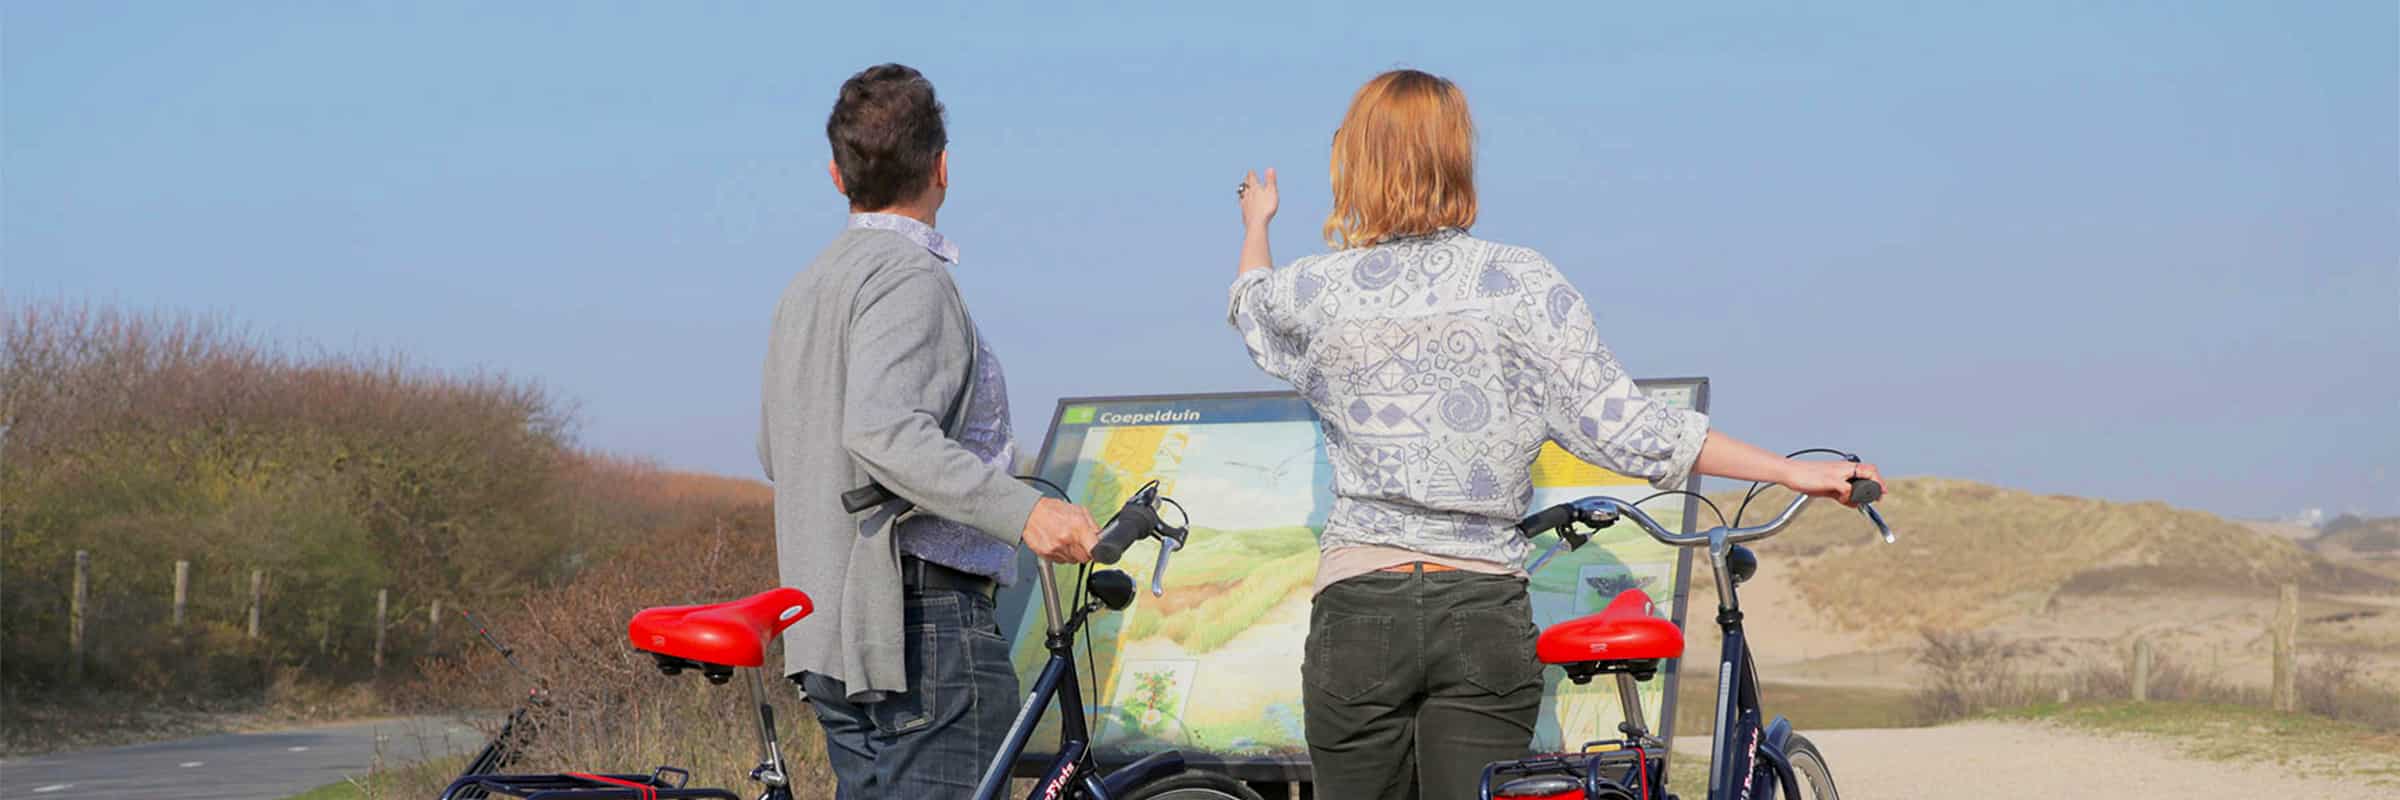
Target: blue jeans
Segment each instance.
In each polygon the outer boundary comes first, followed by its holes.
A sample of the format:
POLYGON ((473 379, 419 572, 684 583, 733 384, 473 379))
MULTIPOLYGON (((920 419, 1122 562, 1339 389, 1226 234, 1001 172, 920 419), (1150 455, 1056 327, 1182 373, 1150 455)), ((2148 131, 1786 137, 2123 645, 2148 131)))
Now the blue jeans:
POLYGON ((905 608, 907 689, 870 704, 849 702, 845 683, 816 673, 803 673, 799 682, 825 734, 830 765, 838 780, 838 800, 968 798, 1001 746, 1022 699, 1006 640, 997 628, 995 607, 988 596, 963 591, 909 589, 905 608))

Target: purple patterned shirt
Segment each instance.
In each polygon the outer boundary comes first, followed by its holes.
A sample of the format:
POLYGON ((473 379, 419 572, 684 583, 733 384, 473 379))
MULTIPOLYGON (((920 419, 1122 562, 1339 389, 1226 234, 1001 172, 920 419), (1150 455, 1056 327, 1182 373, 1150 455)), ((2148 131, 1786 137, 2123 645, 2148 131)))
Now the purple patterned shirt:
MULTIPOLYGON (((963 523, 922 514, 901 521, 896 538, 901 553, 959 570, 990 577, 1002 585, 1014 584, 1017 559, 1014 547, 1003 544, 963 523)), ((1017 453, 1009 412, 1006 385, 1001 363, 977 330, 976 384, 959 441, 963 447, 986 463, 1004 470, 1013 468, 1017 453)), ((894 214, 862 213, 849 216, 848 228, 886 230, 905 236, 948 264, 958 264, 958 248, 935 229, 915 219, 894 214)))
POLYGON ((1320 547, 1377 546, 1511 565, 1523 562, 1529 545, 1513 529, 1532 498, 1531 466, 1544 442, 1554 441, 1579 458, 1665 487, 1680 488, 1709 430, 1705 416, 1648 400, 1601 342, 1585 299, 1536 251, 1481 240, 1452 230, 1299 259, 1283 267, 1243 272, 1230 288, 1229 316, 1260 368, 1295 385, 1321 418, 1333 470, 1335 502, 1320 538, 1320 547))

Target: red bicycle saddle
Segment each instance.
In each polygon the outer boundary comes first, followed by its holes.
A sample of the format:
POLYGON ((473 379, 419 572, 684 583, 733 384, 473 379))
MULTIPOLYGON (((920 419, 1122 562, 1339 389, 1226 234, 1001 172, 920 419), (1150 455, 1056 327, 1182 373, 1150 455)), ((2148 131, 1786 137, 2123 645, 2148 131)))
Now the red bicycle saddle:
POLYGON ((1670 621, 1650 615, 1650 598, 1638 588, 1622 592, 1602 611, 1555 625, 1542 632, 1537 641, 1537 658, 1546 664, 1570 664, 1599 661, 1650 660, 1679 657, 1684 647, 1682 632, 1670 621))
POLYGON ((649 608, 637 613, 628 624, 629 638, 637 649, 702 663, 741 667, 763 666, 767 641, 812 612, 814 604, 804 592, 786 586, 727 603, 649 608))

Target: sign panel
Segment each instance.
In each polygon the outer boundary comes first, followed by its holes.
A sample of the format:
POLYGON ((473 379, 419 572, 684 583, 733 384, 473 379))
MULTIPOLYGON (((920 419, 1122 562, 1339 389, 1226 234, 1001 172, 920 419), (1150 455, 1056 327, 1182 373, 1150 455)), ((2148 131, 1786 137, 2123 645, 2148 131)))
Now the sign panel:
MULTIPOLYGON (((1104 521, 1131 493, 1152 479, 1190 512, 1190 543, 1170 561, 1163 598, 1147 592, 1158 544, 1139 543, 1117 564, 1144 588, 1136 602, 1122 612, 1096 614, 1088 627, 1092 647, 1083 699, 1102 761, 1116 764, 1162 749, 1179 749, 1194 762, 1258 781, 1307 777, 1299 671, 1318 556, 1317 538, 1332 505, 1332 474, 1316 417, 1305 401, 1292 392, 1070 399, 1060 402, 1036 470, 1104 521)), ((1583 550, 1558 556, 1531 577, 1530 593, 1537 625, 1545 626, 1598 611, 1621 590, 1640 587, 1657 600, 1660 612, 1682 623, 1689 554, 1655 543, 1631 525, 1604 530, 1583 550)), ((1612 680, 1577 687, 1550 668, 1535 747, 1556 749, 1614 735, 1621 713, 1612 680)), ((1582 462, 1549 444, 1534 464, 1535 508, 1596 494, 1637 501, 1653 492, 1647 484, 1582 462)), ((1032 556, 1025 554, 1018 583, 1002 594, 1001 611, 1021 681, 1030 686, 1045 661, 1044 620, 1032 556)), ((1642 685, 1651 729, 1671 737, 1673 671, 1642 685)), ((1645 391, 1662 402, 1705 410, 1706 380, 1640 381, 1645 391)), ((1687 528, 1688 499, 1666 497, 1643 506, 1664 524, 1687 528)), ((1025 765, 1046 765, 1058 738, 1054 713, 1032 741, 1025 765)), ((1061 592, 1075 586, 1075 569, 1059 568, 1061 592)), ((1537 554, 1556 540, 1547 535, 1534 543, 1537 554)))

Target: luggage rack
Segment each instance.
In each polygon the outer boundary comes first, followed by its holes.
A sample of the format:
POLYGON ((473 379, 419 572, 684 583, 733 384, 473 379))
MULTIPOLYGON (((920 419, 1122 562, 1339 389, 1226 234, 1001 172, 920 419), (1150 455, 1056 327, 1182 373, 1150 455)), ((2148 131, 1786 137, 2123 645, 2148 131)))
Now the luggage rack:
POLYGON ((1647 762, 1661 758, 1666 750, 1656 742, 1600 742, 1588 743, 1582 752, 1552 753, 1488 765, 1485 770, 1483 797, 1489 800, 1562 796, 1591 797, 1631 797, 1640 800, 1652 800, 1654 791, 1646 771, 1647 762), (1602 793, 1611 789, 1623 795, 1602 793))
POLYGON ((664 800, 679 799, 742 800, 731 792, 718 788, 686 788, 690 774, 682 769, 662 766, 649 775, 576 773, 505 775, 469 775, 454 781, 441 796, 442 800, 467 800, 495 795, 533 800, 664 800))

